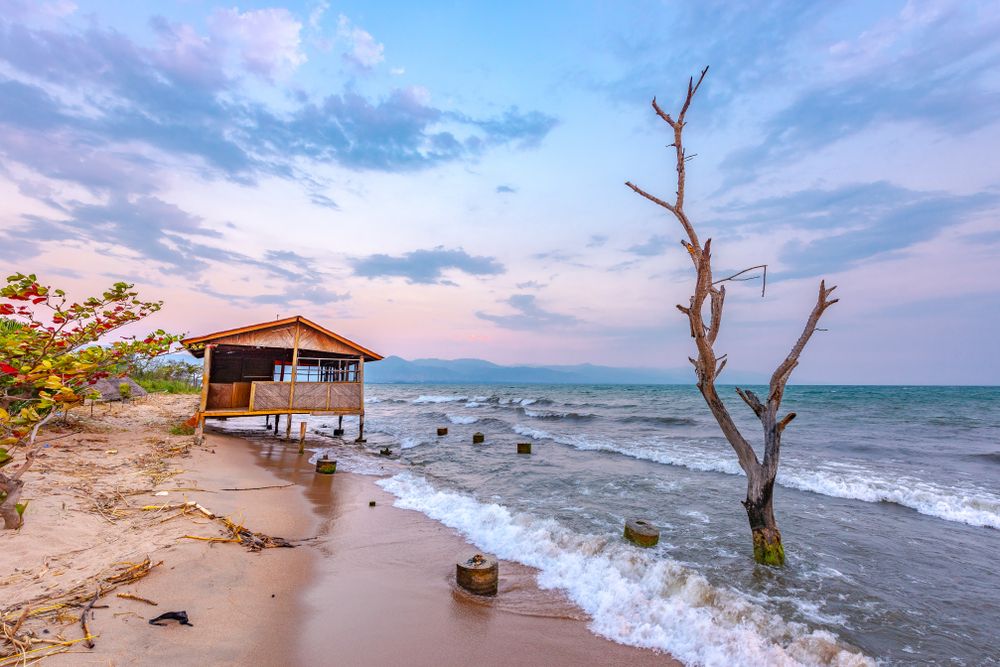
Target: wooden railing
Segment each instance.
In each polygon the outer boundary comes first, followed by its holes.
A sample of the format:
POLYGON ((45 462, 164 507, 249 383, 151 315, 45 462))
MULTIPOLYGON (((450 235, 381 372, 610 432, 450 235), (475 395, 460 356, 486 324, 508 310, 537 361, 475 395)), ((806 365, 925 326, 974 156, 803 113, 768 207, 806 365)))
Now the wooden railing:
POLYGON ((295 382, 294 400, 293 405, 289 406, 290 382, 279 382, 255 381, 251 385, 249 407, 250 411, 285 410, 332 411, 360 411, 363 407, 363 384, 359 382, 295 382))

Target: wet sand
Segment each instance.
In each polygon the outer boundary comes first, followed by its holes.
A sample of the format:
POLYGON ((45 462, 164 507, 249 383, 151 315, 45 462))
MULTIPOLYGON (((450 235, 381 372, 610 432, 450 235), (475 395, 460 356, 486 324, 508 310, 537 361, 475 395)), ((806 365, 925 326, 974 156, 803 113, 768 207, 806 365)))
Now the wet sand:
POLYGON ((392 507, 393 497, 376 486, 374 477, 339 472, 332 476, 316 475, 305 459, 289 448, 248 443, 259 451, 258 462, 283 478, 300 483, 321 521, 312 573, 301 595, 299 637, 295 665, 678 665, 671 657, 653 651, 623 646, 593 635, 586 627, 587 616, 558 592, 538 589, 533 568, 505 561, 500 561, 500 590, 496 599, 471 596, 454 585, 455 562, 477 551, 452 530, 416 512, 392 507))

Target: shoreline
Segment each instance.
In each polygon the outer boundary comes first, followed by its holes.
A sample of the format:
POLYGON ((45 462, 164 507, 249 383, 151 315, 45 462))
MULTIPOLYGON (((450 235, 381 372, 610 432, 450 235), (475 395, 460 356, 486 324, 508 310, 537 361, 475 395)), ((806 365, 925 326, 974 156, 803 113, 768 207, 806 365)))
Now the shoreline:
POLYGON ((536 582, 537 569, 501 559, 499 595, 493 598, 470 595, 454 584, 455 561, 479 551, 454 530, 416 511, 394 507, 395 497, 375 484, 380 477, 340 471, 330 476, 317 475, 307 456, 298 456, 295 442, 241 439, 248 449, 258 448, 257 464, 281 478, 300 485, 320 520, 313 575, 300 594, 303 619, 294 664, 525 665, 681 665, 669 655, 657 651, 618 644, 588 630, 589 617, 559 591, 540 589, 536 582))
MULTIPOLYGON (((319 476, 293 440, 249 439, 211 429, 202 446, 192 446, 190 437, 165 435, 187 408, 184 398, 154 397, 147 402, 113 409, 96 420, 78 419, 77 430, 62 435, 31 476, 32 511, 20 532, 0 536, 0 572, 14 572, 0 581, 0 596, 16 607, 17 601, 40 600, 81 584, 91 591, 110 565, 150 558, 154 565, 148 576, 101 596, 87 620, 96 645, 90 650, 77 643, 48 659, 56 664, 91 665, 369 665, 392 664, 431 665, 471 664, 500 665, 679 665, 667 654, 618 644, 591 633, 587 616, 560 592, 538 589, 535 569, 501 560, 499 596, 479 599, 454 585, 454 562, 477 551, 456 532, 416 511, 394 507, 395 497, 376 485, 379 477, 345 472, 319 476), (224 533, 220 522, 142 510, 151 506, 175 505, 190 500, 255 532, 301 542, 294 549, 272 548, 251 554, 244 546, 183 537, 220 538, 224 533), (146 621, 164 612, 186 610, 192 626, 152 626, 146 621), (123 593, 157 602, 156 606, 116 596, 123 593)), ((37 637, 81 638, 80 606, 69 607, 59 618, 32 622, 37 637)))

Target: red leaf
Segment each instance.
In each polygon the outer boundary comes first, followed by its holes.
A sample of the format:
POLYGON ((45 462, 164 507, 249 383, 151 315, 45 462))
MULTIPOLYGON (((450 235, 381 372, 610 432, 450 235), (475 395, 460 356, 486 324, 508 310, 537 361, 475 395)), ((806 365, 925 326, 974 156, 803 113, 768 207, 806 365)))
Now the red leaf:
POLYGON ((18 374, 19 370, 10 365, 5 363, 0 363, 0 372, 10 375, 14 375, 18 374))

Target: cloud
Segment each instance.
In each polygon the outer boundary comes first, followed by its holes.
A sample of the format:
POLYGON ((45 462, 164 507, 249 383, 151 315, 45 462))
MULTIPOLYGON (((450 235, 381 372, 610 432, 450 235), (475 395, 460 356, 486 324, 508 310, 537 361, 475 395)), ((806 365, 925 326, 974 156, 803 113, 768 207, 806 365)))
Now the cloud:
POLYGON ((607 235, 592 235, 586 245, 586 247, 591 248, 599 248, 605 245, 609 238, 607 235))
POLYGON ((786 76, 789 69, 795 69, 800 59, 793 56, 797 33, 822 21, 835 6, 826 3, 767 2, 742 5, 720 0, 692 3, 662 3, 658 5, 637 5, 631 13, 625 12, 626 28, 612 33, 607 42, 607 49, 620 65, 614 69, 622 75, 596 81, 589 72, 580 76, 592 86, 605 93, 615 103, 647 105, 656 94, 663 100, 672 100, 684 91, 678 89, 678 75, 695 74, 708 64, 713 71, 726 72, 724 77, 710 77, 700 96, 711 102, 698 111, 701 119, 711 119, 727 111, 725 104, 744 92, 754 92, 786 76))
POLYGON ((558 124, 557 119, 538 111, 523 113, 515 106, 506 110, 498 117, 487 119, 474 119, 464 114, 456 113, 449 114, 449 118, 461 123, 477 126, 484 131, 489 143, 500 144, 515 143, 521 148, 533 148, 538 146, 543 138, 558 124))
POLYGON ((780 257, 783 268, 775 277, 811 276, 843 270, 878 254, 902 250, 918 242, 929 240, 948 227, 967 221, 971 216, 989 211, 1000 203, 1000 195, 986 192, 967 195, 912 190, 884 182, 851 184, 832 189, 809 189, 747 203, 736 203, 724 209, 724 217, 710 222, 711 226, 721 226, 758 232, 768 229, 782 230, 793 235, 796 229, 809 232, 810 240, 790 240, 781 248, 780 257))
POLYGON ((340 210, 339 205, 332 199, 320 193, 310 193, 310 199, 313 204, 333 210, 340 210))
POLYGON ((376 41, 371 34, 357 26, 353 25, 347 17, 342 14, 339 17, 337 34, 340 39, 345 41, 349 49, 343 56, 346 60, 361 69, 369 71, 380 63, 384 61, 384 45, 376 41))
POLYGON ((995 122, 1000 112, 1000 94, 993 74, 1000 65, 1000 43, 995 39, 1000 26, 1000 11, 976 11, 974 4, 958 3, 946 9, 934 8, 919 13, 908 3, 886 28, 861 35, 856 44, 842 42, 834 45, 828 70, 764 121, 759 142, 732 152, 721 165, 728 175, 723 189, 754 180, 760 167, 796 159, 877 125, 916 122, 934 130, 963 135, 995 122))
POLYGON ((664 235, 653 235, 644 242, 629 247, 626 252, 641 256, 654 256, 662 254, 671 242, 670 238, 664 235))
MULTIPOLYGON (((12 130, 47 130, 68 154, 78 146, 94 152, 128 144, 127 154, 138 155, 151 148, 172 155, 199 157, 208 173, 248 184, 261 175, 292 177, 301 159, 337 164, 352 170, 407 171, 430 168, 449 161, 476 159, 487 147, 511 143, 526 147, 535 146, 556 122, 545 114, 508 109, 497 117, 478 118, 433 107, 425 90, 416 87, 398 88, 377 99, 348 90, 315 100, 303 95, 281 112, 242 95, 239 81, 223 72, 224 54, 215 40, 201 37, 190 27, 155 18, 152 25, 159 39, 157 48, 139 47, 119 32, 93 25, 79 33, 37 29, 0 20, 0 64, 19 78, 0 77, 7 94, 0 99, 0 113, 12 130)), ((247 67, 259 73, 270 73, 300 61, 291 49, 287 13, 262 10, 242 13, 229 9, 213 15, 214 26, 234 39, 258 26, 264 36, 240 51, 247 67)), ((61 161, 51 159, 40 171, 62 171, 61 161)))
POLYGON ((536 296, 527 294, 517 294, 510 297, 504 302, 518 312, 507 315, 497 315, 484 312, 476 312, 476 316, 481 319, 492 322, 503 328, 515 330, 534 330, 552 327, 563 327, 575 325, 580 321, 575 317, 546 310, 536 304, 536 296))
POLYGON ((450 270, 456 270, 475 276, 499 275, 505 272, 505 267, 493 257, 468 255, 463 249, 447 250, 441 247, 428 250, 415 250, 400 256, 391 256, 384 254, 377 254, 351 260, 354 275, 370 278, 385 277, 404 277, 409 283, 422 284, 455 284, 443 279, 443 272, 450 270))
POLYGON ((547 285, 534 281, 528 281, 526 282, 516 283, 516 287, 519 289, 540 289, 545 287, 547 285))
POLYGON ((501 185, 496 187, 496 193, 501 194, 510 194, 518 192, 516 189, 510 186, 506 185, 501 185))
POLYGON ((242 63, 247 70, 265 79, 270 79, 275 76, 290 74, 308 59, 301 49, 301 32, 302 26, 286 8, 268 8, 241 12, 236 8, 224 9, 216 9, 208 19, 208 24, 213 35, 231 44, 238 50, 242 63))

